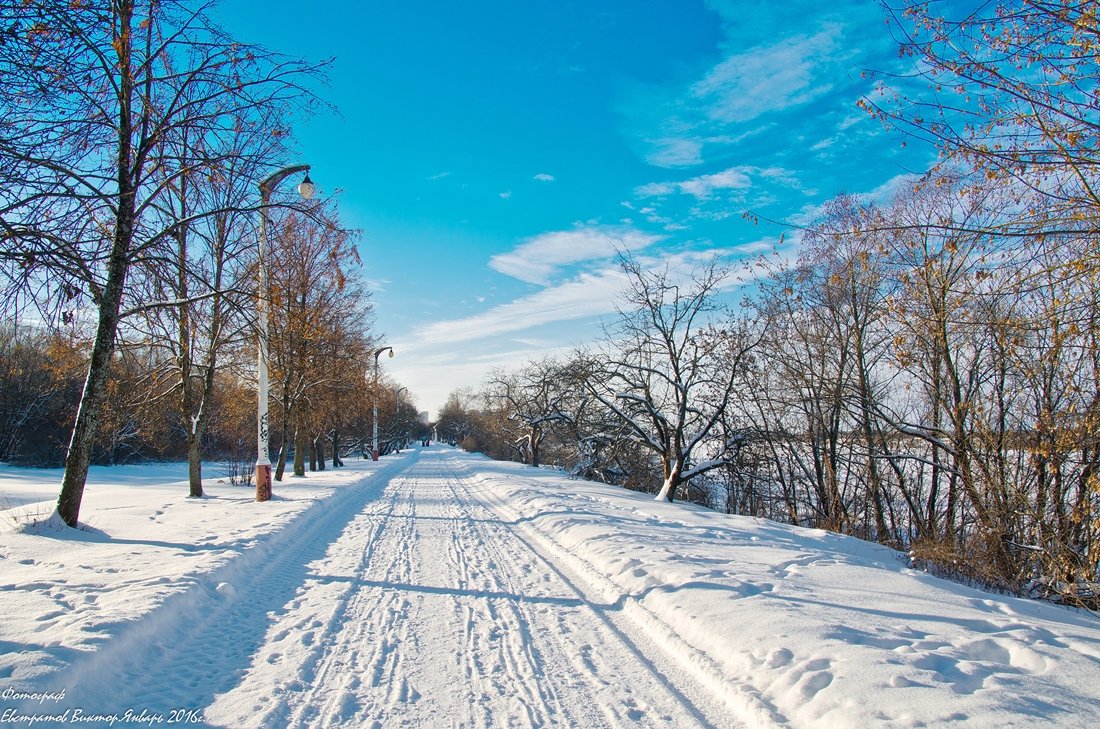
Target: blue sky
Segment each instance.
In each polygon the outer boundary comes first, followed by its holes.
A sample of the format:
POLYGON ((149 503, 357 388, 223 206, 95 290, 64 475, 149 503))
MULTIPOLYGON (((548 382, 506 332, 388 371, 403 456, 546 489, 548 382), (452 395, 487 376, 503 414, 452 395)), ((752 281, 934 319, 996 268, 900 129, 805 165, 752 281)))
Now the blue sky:
POLYGON ((250 0, 222 0, 215 15, 237 38, 310 59, 336 57, 329 84, 320 93, 340 110, 297 126, 302 160, 313 165, 312 177, 324 190, 338 189, 345 225, 363 230, 364 275, 373 285, 379 327, 397 354, 384 365, 433 415, 454 387, 479 384, 488 370, 591 341, 600 335, 599 319, 614 317, 616 292, 622 283, 613 260, 615 248, 627 248, 645 261, 687 266, 713 250, 735 261, 776 243, 784 228, 741 218, 746 209, 773 220, 800 220, 837 193, 878 193, 930 162, 930 150, 907 147, 855 107, 872 83, 861 71, 891 68, 898 56, 877 4, 866 0, 764 3, 729 0, 489 0, 326 3, 323 8, 270 0, 260 13, 250 0))

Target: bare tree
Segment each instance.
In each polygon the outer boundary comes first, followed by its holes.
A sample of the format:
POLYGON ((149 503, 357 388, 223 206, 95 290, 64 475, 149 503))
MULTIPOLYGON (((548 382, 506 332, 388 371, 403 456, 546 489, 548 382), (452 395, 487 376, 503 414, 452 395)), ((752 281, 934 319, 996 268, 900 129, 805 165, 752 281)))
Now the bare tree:
POLYGON ((996 224, 1001 236, 1098 232, 1096 212, 1100 207, 1096 178, 1100 163, 1095 140, 1100 131, 1095 94, 1100 75, 1096 46, 1100 40, 1094 3, 1074 0, 998 0, 970 7, 923 0, 883 2, 904 58, 912 61, 908 75, 883 75, 878 92, 860 103, 877 118, 940 146, 951 165, 975 168, 985 177, 1012 181, 1022 193, 1043 198, 1040 206, 1022 206, 1010 217, 1001 217, 996 224))
POLYGON ((175 303, 143 310, 140 317, 125 324, 121 334, 127 338, 137 337, 159 348, 164 354, 157 376, 157 401, 173 400, 180 415, 189 465, 189 495, 202 497, 202 446, 218 371, 224 367, 224 354, 229 347, 240 347, 251 330, 250 321, 255 253, 254 213, 249 209, 255 194, 255 179, 269 169, 280 149, 267 134, 256 128, 208 129, 182 121, 177 127, 178 135, 164 140, 159 170, 168 182, 159 209, 165 218, 176 223, 169 230, 174 257, 165 274, 146 278, 147 299, 175 303))
POLYGON ((672 502, 683 486, 693 478, 723 464, 728 444, 715 440, 743 366, 755 342, 736 329, 721 328, 715 318, 723 313, 717 297, 728 274, 713 259, 682 280, 670 266, 649 272, 637 261, 625 258, 620 262, 630 284, 604 365, 603 377, 588 382, 593 396, 622 420, 631 438, 660 459, 664 480, 656 498, 672 502))
MULTIPOLYGON (((179 0, 142 3, 131 0, 94 0, 78 3, 56 0, 32 0, 1 6, 0 25, 7 31, 0 49, 0 107, 6 109, 0 131, 0 190, 0 235, 3 241, 2 269, 9 286, 9 302, 34 301, 48 314, 90 299, 94 311, 95 333, 82 400, 76 415, 58 505, 59 516, 70 525, 77 525, 91 449, 104 400, 108 372, 130 280, 171 260, 165 247, 179 221, 160 215, 160 206, 175 178, 161 174, 165 139, 175 136, 181 123, 214 127, 253 123, 258 110, 285 111, 304 97, 299 81, 311 67, 234 41, 210 23, 203 7, 179 0)), ((285 125, 271 127, 271 133, 286 135, 285 125)), ((202 163, 214 173, 211 159, 202 163)))
POLYGON ((490 395, 500 400, 507 413, 508 422, 515 424, 517 428, 510 441, 525 463, 534 467, 540 466, 540 447, 554 424, 569 421, 571 417, 565 413, 564 404, 567 392, 563 387, 565 378, 562 365, 552 358, 530 362, 518 371, 508 374, 500 370, 490 375, 488 383, 490 395))
POLYGON ((321 406, 332 389, 354 381, 357 385, 367 362, 366 350, 370 343, 371 306, 367 295, 354 271, 359 262, 352 232, 340 228, 335 210, 320 203, 308 217, 292 212, 276 228, 269 265, 272 269, 270 358, 273 390, 276 394, 276 414, 279 420, 275 479, 282 480, 290 447, 290 435, 294 433, 295 475, 305 476, 305 459, 314 432, 326 418, 321 406))
POLYGON ((439 438, 452 445, 460 445, 475 429, 476 412, 474 412, 476 395, 471 389, 466 388, 453 391, 448 395, 448 399, 437 415, 436 431, 439 438))

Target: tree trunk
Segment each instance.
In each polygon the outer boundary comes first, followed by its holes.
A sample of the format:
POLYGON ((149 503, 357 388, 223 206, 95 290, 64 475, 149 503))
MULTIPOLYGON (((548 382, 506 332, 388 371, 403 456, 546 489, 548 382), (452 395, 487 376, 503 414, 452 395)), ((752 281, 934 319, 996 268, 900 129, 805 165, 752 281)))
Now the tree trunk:
POLYGON ((532 428, 529 438, 530 465, 537 469, 540 465, 540 453, 541 435, 538 428, 532 428))
MULTIPOLYGON (((118 321, 117 315, 118 305, 114 307, 115 317, 104 311, 106 304, 101 304, 99 324, 91 355, 88 373, 73 428, 70 444, 65 463, 65 470, 57 506, 58 513, 68 526, 74 527, 78 525, 79 513, 96 431, 100 418, 105 395, 109 364, 113 349, 113 340, 118 321)), ((118 288, 121 295, 121 284, 118 288)))
MULTIPOLYGON (((201 426, 199 422, 201 415, 196 413, 194 386, 192 380, 192 363, 190 305, 187 301, 189 290, 187 259, 187 225, 180 225, 176 232, 178 257, 177 264, 178 285, 176 295, 181 301, 178 308, 177 344, 179 348, 178 365, 181 378, 180 413, 187 427, 186 437, 189 469, 189 497, 198 498, 203 496, 201 473, 201 426)), ((187 194, 187 179, 185 175, 180 183, 181 189, 180 197, 183 202, 187 194)))
POLYGON ((339 455, 339 433, 338 429, 334 429, 332 437, 332 464, 334 468, 340 467, 344 465, 339 455))
POLYGON ((202 484, 201 467, 201 438, 199 434, 189 430, 187 437, 189 474, 189 497, 198 498, 204 496, 202 484))
POLYGON ((673 459, 666 463, 665 472, 665 479, 661 489, 655 499, 659 501, 663 500, 670 503, 674 502, 677 489, 681 482, 680 478, 682 473, 683 465, 681 459, 673 459))
POLYGON ((305 460, 306 454, 309 448, 309 439, 303 427, 297 427, 295 431, 295 447, 293 467, 293 475, 297 477, 305 477, 305 460))
POLYGON ((326 467, 325 461, 324 444, 324 436, 322 432, 314 441, 314 443, 316 454, 317 470, 324 471, 326 467))
POLYGON ((134 185, 130 175, 133 130, 131 100, 133 92, 133 75, 131 69, 131 39, 130 28, 133 7, 128 3, 120 3, 116 47, 118 59, 119 102, 117 172, 118 197, 112 246, 107 265, 107 277, 99 304, 98 324, 90 358, 88 374, 76 416, 65 464, 65 471, 57 505, 58 514, 71 528, 78 525, 80 508, 95 436, 105 398, 110 362, 113 353, 136 216, 134 185))
POLYGON ((283 400, 283 416, 281 420, 279 448, 279 455, 276 466, 274 480, 281 481, 285 473, 287 451, 287 447, 289 440, 289 420, 291 412, 288 406, 289 398, 284 391, 283 400))
POLYGON ((274 480, 281 482, 285 473, 287 452, 286 443, 286 438, 284 434, 283 442, 280 447, 275 470, 274 480))
POLYGON ((862 349, 863 345, 861 333, 857 331, 856 340, 861 429, 867 454, 866 463, 872 509, 876 533, 875 540, 884 544, 892 542, 892 535, 889 531, 885 520, 882 493, 884 489, 874 452, 875 444, 872 421, 870 385, 862 349))

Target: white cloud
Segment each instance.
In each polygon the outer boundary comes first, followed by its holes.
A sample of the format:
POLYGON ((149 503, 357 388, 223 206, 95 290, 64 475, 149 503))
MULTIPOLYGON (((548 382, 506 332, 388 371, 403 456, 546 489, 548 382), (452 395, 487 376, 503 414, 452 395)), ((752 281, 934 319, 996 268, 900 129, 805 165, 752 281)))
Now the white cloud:
MULTIPOLYGON (((629 86, 622 106, 628 134, 637 142, 639 154, 650 164, 664 168, 690 167, 724 156, 748 137, 778 130, 786 136, 793 124, 784 116, 771 116, 799 110, 812 102, 818 102, 839 88, 846 88, 858 73, 857 58, 866 59, 868 45, 877 43, 868 31, 881 21, 875 9, 855 0, 840 0, 824 6, 810 0, 788 0, 746 17, 742 0, 715 0, 712 7, 722 18, 724 38, 718 45, 720 59, 683 84, 666 86, 638 83, 629 86)), ((814 125, 815 116, 792 120, 794 125, 814 125)), ((775 143, 790 142, 781 137, 775 143)))
MULTIPOLYGON (((454 387, 478 385, 492 367, 514 368, 535 357, 566 352, 578 344, 596 341, 601 335, 600 318, 614 316, 623 303, 622 296, 628 282, 627 276, 616 266, 607 265, 597 270, 581 274, 563 283, 514 300, 475 315, 416 327, 393 344, 399 356, 387 362, 387 371, 415 393, 421 407, 437 411, 454 387)), ((774 241, 759 241, 732 248, 680 252, 672 255, 657 254, 641 255, 636 259, 643 269, 652 270, 667 268, 673 281, 682 282, 700 265, 714 255, 737 260, 771 246, 774 241)), ((752 272, 749 268, 736 270, 721 290, 732 291, 743 285, 752 272)))
POLYGON ((493 308, 484 313, 460 319, 432 323, 414 330, 417 339, 434 344, 459 342, 494 337, 505 333, 522 331, 543 324, 559 321, 578 319, 614 312, 617 298, 626 281, 624 274, 617 267, 609 267, 594 273, 583 273, 575 279, 493 308))
POLYGON ((846 130, 854 125, 867 122, 870 117, 869 116, 851 115, 838 122, 837 128, 840 132, 846 130))
POLYGON ((549 340, 533 339, 490 343, 482 342, 467 346, 448 343, 435 350, 405 341, 394 341, 393 345, 398 354, 395 358, 386 362, 386 372, 403 385, 408 387, 419 409, 431 412, 434 419, 452 391, 461 387, 477 387, 482 384, 487 373, 498 366, 510 371, 542 356, 563 354, 572 348, 569 344, 554 343, 549 340))
MULTIPOLYGON (((910 173, 902 173, 887 180, 874 189, 860 193, 854 195, 861 200, 879 205, 888 205, 900 191, 914 183, 921 176, 910 173)), ((797 214, 791 217, 791 222, 797 225, 811 225, 823 215, 831 200, 804 206, 797 214)))
POLYGON ((718 122, 731 123, 748 121, 769 112, 780 110, 805 103, 821 96, 831 89, 831 84, 815 83, 822 63, 834 59, 842 29, 838 24, 829 23, 813 36, 794 36, 786 38, 771 46, 760 46, 730 55, 708 72, 706 76, 691 87, 690 95, 704 106, 707 117, 718 122))
POLYGON ((641 197, 656 197, 679 193, 693 196, 699 200, 709 199, 716 190, 745 189, 751 187, 750 173, 759 172, 758 168, 748 167, 732 167, 718 173, 703 175, 677 182, 650 183, 636 188, 635 194, 641 197))
POLYGON ((744 189, 751 186, 751 181, 743 170, 736 168, 730 168, 721 172, 713 174, 700 176, 680 183, 680 188, 683 193, 689 194, 699 199, 709 198, 714 190, 723 189, 744 189))
MULTIPOLYGON (((415 340, 426 346, 486 339, 555 322, 577 320, 616 312, 629 279, 618 266, 609 265, 595 271, 582 273, 566 282, 545 288, 535 293, 492 308, 485 312, 464 318, 433 323, 414 329, 415 340)), ((674 280, 685 281, 699 265, 708 261, 712 256, 741 258, 760 249, 763 244, 757 242, 732 248, 689 251, 668 255, 639 256, 637 260, 642 269, 668 268, 674 280)), ((726 280, 723 290, 728 290, 740 285, 746 279, 743 272, 726 280)))
POLYGON ((499 193, 498 192, 499 197, 505 200, 506 200, 510 199, 512 195, 512 191, 507 191, 499 193))
POLYGON ((687 167, 702 163, 703 159, 702 154, 703 145, 701 141, 689 138, 664 137, 657 139, 647 140, 654 148, 647 156, 647 161, 656 166, 668 168, 677 167, 687 167))
POLYGON ((596 226, 564 231, 547 232, 528 239, 509 252, 493 256, 489 262, 490 267, 499 272, 526 282, 546 285, 553 274, 562 266, 587 261, 604 259, 613 256, 620 250, 634 251, 643 249, 660 240, 659 236, 647 234, 628 228, 610 228, 596 226))
POLYGON ((553 182, 556 178, 552 175, 545 173, 539 173, 534 175, 533 179, 538 181, 549 182, 553 182))

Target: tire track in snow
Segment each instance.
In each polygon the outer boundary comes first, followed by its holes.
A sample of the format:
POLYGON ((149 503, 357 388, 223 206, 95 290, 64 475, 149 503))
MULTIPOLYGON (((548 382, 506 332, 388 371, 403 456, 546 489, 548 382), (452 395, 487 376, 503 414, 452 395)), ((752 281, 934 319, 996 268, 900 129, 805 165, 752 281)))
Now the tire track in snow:
POLYGON ((389 475, 404 466, 395 462, 351 484, 337 487, 337 492, 298 515, 292 522, 210 574, 199 576, 190 588, 172 596, 130 628, 120 631, 107 645, 56 676, 57 690, 66 689, 66 706, 78 707, 85 713, 120 713, 128 707, 166 715, 176 709, 202 710, 219 692, 231 689, 246 669, 251 656, 266 639, 268 616, 284 607, 301 585, 310 563, 323 555, 326 545, 347 529, 364 528, 353 517, 380 492, 389 475), (216 589, 220 583, 230 587, 216 589))
POLYGON ((551 717, 568 716, 568 709, 558 702, 552 684, 542 680, 543 660, 531 642, 528 627, 518 609, 517 600, 501 597, 516 595, 513 585, 501 579, 500 566, 486 553, 497 553, 496 543, 481 530, 469 513, 470 504, 461 502, 452 474, 438 474, 435 479, 442 494, 456 514, 449 526, 448 554, 457 571, 454 589, 485 598, 456 603, 463 629, 467 674, 476 684, 483 695, 514 693, 508 709, 515 712, 518 725, 533 727, 551 725, 551 717))
POLYGON ((395 586, 395 575, 385 575, 378 583, 407 591, 412 606, 409 619, 418 622, 415 646, 409 646, 407 680, 425 705, 384 706, 376 700, 378 726, 438 725, 443 715, 455 726, 661 726, 682 727, 710 725, 631 645, 627 645, 575 588, 565 581, 508 526, 468 493, 468 487, 441 450, 424 453, 401 481, 416 490, 417 527, 415 568, 408 582, 395 586), (432 666, 432 661, 455 652, 460 656, 462 669, 454 675, 454 665, 432 666), (449 603, 452 626, 442 618, 449 603))
POLYGON ((220 725, 236 727, 311 727, 353 722, 358 713, 362 682, 373 680, 364 666, 375 665, 375 681, 382 670, 395 671, 391 663, 401 657, 392 647, 398 642, 387 632, 402 611, 399 594, 363 591, 364 574, 378 561, 386 561, 388 571, 398 569, 407 556, 399 547, 407 538, 407 529, 401 531, 400 507, 391 480, 379 485, 385 489, 376 501, 368 503, 349 528, 330 543, 324 558, 316 561, 285 613, 268 631, 268 638, 253 658, 251 668, 234 689, 218 699, 207 714, 220 725))
MULTIPOLYGON (((453 498, 462 502, 467 513, 477 516, 468 521, 484 534, 496 533, 482 540, 497 554, 497 563, 507 565, 511 569, 496 569, 495 574, 515 577, 522 575, 514 592, 525 595, 516 605, 526 612, 539 614, 536 620, 525 619, 525 624, 541 626, 540 638, 553 645, 545 654, 552 657, 569 656, 569 671, 573 671, 576 679, 569 692, 597 698, 587 715, 563 725, 575 726, 610 725, 646 726, 667 723, 671 726, 739 725, 714 708, 706 715, 655 666, 650 656, 655 651, 651 644, 647 652, 639 649, 639 641, 629 636, 611 614, 618 607, 594 602, 583 588, 557 565, 548 559, 507 521, 474 494, 470 483, 451 461, 449 465, 453 498), (545 602, 530 597, 534 595, 566 595, 556 600, 570 609, 550 609, 545 602), (597 710, 604 717, 602 722, 593 715, 597 710)), ((700 698, 697 687, 693 687, 696 700, 700 698)))
MULTIPOLYGON (((395 591, 372 591, 363 589, 363 580, 368 570, 375 568, 375 562, 366 558, 359 561, 351 582, 353 594, 339 616, 338 629, 328 632, 326 643, 310 681, 309 689, 293 697, 294 709, 290 715, 275 725, 291 727, 331 726, 346 722, 364 725, 365 712, 359 701, 362 686, 389 685, 393 700, 408 695, 400 680, 403 656, 397 649, 408 637, 408 624, 401 619, 409 603, 395 591)), ((393 488, 399 477, 388 483, 385 501, 388 506, 371 541, 365 546, 353 534, 333 545, 329 556, 348 554, 353 562, 356 554, 377 556, 388 574, 407 574, 411 557, 405 547, 412 538, 412 520, 396 518, 401 510, 400 492, 393 488)))
POLYGON ((514 528, 516 537, 544 560, 547 566, 580 594, 587 594, 593 603, 610 599, 600 614, 608 626, 627 643, 638 647, 639 653, 655 664, 658 674, 679 676, 677 683, 690 692, 689 703, 696 706, 715 724, 762 727, 785 727, 791 722, 755 686, 748 683, 733 685, 727 683, 712 659, 691 647, 670 626, 646 609, 638 598, 621 592, 612 580, 586 561, 563 548, 548 534, 535 527, 530 518, 521 517, 493 495, 482 491, 480 500, 487 509, 514 528), (718 709, 717 704, 725 704, 726 710, 718 709))
POLYGON ((209 715, 224 726, 473 727, 676 727, 709 726, 707 721, 598 615, 599 606, 592 606, 504 523, 469 493, 469 486, 442 451, 423 451, 404 471, 391 477, 379 499, 366 505, 364 516, 374 529, 348 529, 329 548, 323 572, 346 586, 346 601, 327 614, 324 575, 313 575, 275 625, 240 685, 220 698, 209 715), (325 621, 332 628, 322 632, 306 657, 299 648, 300 665, 292 665, 293 648, 311 635, 310 625, 325 621), (279 701, 267 710, 255 710, 274 693, 279 701))
POLYGON ((698 711, 606 615, 608 606, 596 604, 470 490, 472 485, 442 449, 413 454, 375 473, 368 483, 346 488, 307 512, 256 553, 235 559, 216 578, 233 583, 232 593, 219 593, 203 582, 117 639, 83 668, 116 688, 112 700, 164 712, 176 707, 205 709, 207 725, 233 727, 548 727, 684 727, 721 725, 698 711), (141 641, 156 641, 165 647, 150 665, 148 649, 133 650, 141 641))

